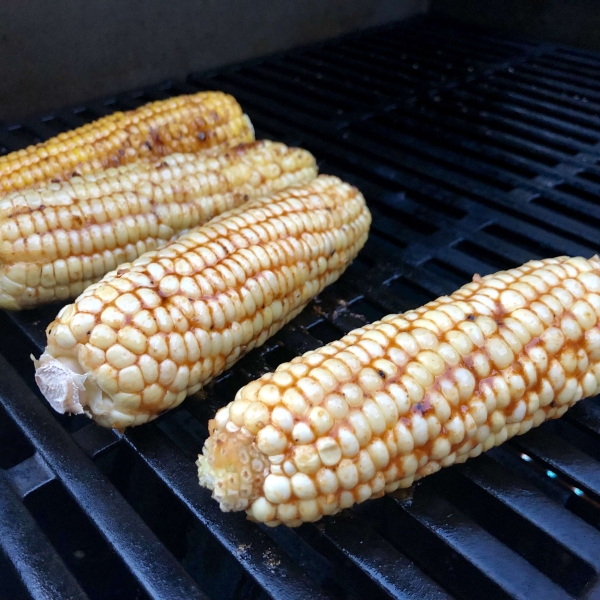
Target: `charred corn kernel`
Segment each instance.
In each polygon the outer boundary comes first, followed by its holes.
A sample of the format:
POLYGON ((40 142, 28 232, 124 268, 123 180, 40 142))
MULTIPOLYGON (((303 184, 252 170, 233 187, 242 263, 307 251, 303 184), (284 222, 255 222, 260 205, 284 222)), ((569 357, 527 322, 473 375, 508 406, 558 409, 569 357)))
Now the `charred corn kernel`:
MULTIPOLYGON (((40 191, 14 192, 0 200, 0 307, 11 309, 27 308, 57 299, 74 298, 89 285, 124 262, 133 260, 145 252, 161 247, 184 230, 200 225, 216 215, 240 205, 246 200, 278 191, 290 185, 312 180, 317 174, 315 159, 307 151, 266 140, 236 147, 224 153, 217 150, 196 154, 175 154, 153 163, 136 163, 51 185, 40 191)), ((194 295, 198 287, 192 279, 185 278, 181 292, 194 295)), ((170 282, 178 286, 176 277, 165 277, 161 282, 161 292, 168 293, 170 282)), ((100 306, 100 299, 88 298, 85 306, 90 309, 100 306)))
POLYGON ((233 97, 224 93, 209 91, 157 101, 128 112, 117 112, 76 129, 62 133, 52 139, 0 157, 0 195, 57 181, 67 180, 76 175, 80 175, 141 160, 153 159, 177 152, 189 153, 212 148, 225 148, 254 140, 254 132, 250 120, 233 97))
POLYGON ((411 484, 418 479, 487 450, 550 419, 559 417, 580 399, 600 393, 600 257, 590 259, 562 257, 527 263, 519 268, 473 280, 449 297, 442 297, 418 309, 385 318, 292 361, 242 388, 209 424, 210 433, 198 462, 200 484, 210 489, 224 511, 245 510, 251 519, 273 526, 283 523, 293 527, 411 484), (303 512, 302 505, 309 498, 316 508, 303 512))
MULTIPOLYGON (((360 192, 334 177, 322 176, 304 185, 291 187, 275 195, 260 198, 227 213, 186 234, 159 251, 149 253, 111 273, 85 291, 74 303, 65 307, 47 330, 48 347, 36 365, 36 380, 46 398, 58 412, 86 413, 100 424, 121 429, 148 421, 174 406, 265 340, 300 312, 311 298, 339 277, 366 241, 371 218, 360 192)), ((238 416, 257 435, 262 421, 268 421, 274 403, 279 400, 278 388, 275 395, 265 389, 249 408, 238 416)), ((275 426, 261 433, 260 445, 270 452, 278 452, 286 439, 275 426)), ((309 424, 297 423, 292 432, 301 442, 315 440, 309 424)), ((287 433, 293 422, 293 416, 282 409, 277 421, 287 433)), ((308 471, 316 459, 314 454, 304 458, 308 471)))

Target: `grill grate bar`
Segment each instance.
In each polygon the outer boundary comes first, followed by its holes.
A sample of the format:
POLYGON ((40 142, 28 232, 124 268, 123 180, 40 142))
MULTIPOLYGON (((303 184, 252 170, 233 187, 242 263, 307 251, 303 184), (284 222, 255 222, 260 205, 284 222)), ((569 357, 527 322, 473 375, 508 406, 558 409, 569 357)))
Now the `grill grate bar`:
POLYGON ((385 94, 395 98, 398 94, 405 95, 414 83, 409 76, 399 73, 393 77, 389 77, 389 70, 379 68, 373 64, 368 75, 358 73, 356 69, 348 68, 353 66, 357 68, 364 69, 366 63, 358 58, 345 55, 338 55, 333 51, 322 50, 313 56, 310 52, 306 52, 298 56, 290 56, 288 60, 307 69, 315 70, 318 75, 329 77, 333 75, 337 77, 342 76, 346 80, 354 81, 357 85, 368 86, 375 86, 385 94))
MULTIPOLYGON (((452 562, 463 562, 469 565, 468 570, 462 577, 472 577, 472 569, 476 568, 483 577, 482 582, 471 582, 472 587, 478 590, 474 596, 465 589, 458 591, 466 597, 496 596, 501 590, 510 597, 526 600, 533 597, 559 599, 571 597, 517 554, 501 543, 445 499, 432 495, 416 494, 410 503, 395 502, 398 514, 394 515, 400 524, 409 519, 416 528, 409 533, 425 537, 420 548, 419 560, 423 562, 427 561, 429 569, 435 571, 441 554, 450 552, 455 558, 452 562), (427 536, 432 536, 436 545, 442 544, 437 552, 430 544, 423 545, 427 536)), ((392 524, 392 517, 388 517, 389 528, 395 527, 394 534, 399 542, 402 535, 401 526, 392 524)), ((458 565, 454 563, 453 568, 459 571, 458 565)))
POLYGON ((469 120, 443 115, 443 122, 434 107, 430 113, 423 107, 418 111, 408 114, 406 108, 402 119, 391 114, 381 125, 401 129, 407 129, 418 134, 424 135, 447 148, 461 148, 467 157, 477 156, 516 174, 521 174, 524 182, 541 174, 558 178, 569 176, 569 172, 564 169, 563 164, 571 165, 575 173, 582 168, 581 161, 552 150, 490 129, 484 126, 477 126, 469 120))
MULTIPOLYGON (((47 539, 39 529, 35 521, 21 503, 19 498, 11 488, 9 481, 4 472, 0 471, 0 544, 3 551, 17 571, 22 582, 32 598, 42 600, 49 598, 67 598, 75 600, 83 600, 88 598, 47 539), (48 577, 46 573, 52 573, 52 577, 48 577)), ((3 579, 3 587, 9 584, 3 579)))
POLYGON ((443 590, 423 573, 417 569, 413 563, 399 552, 388 542, 356 518, 338 518, 325 526, 323 536, 354 565, 362 571, 378 586, 382 588, 391 598, 420 600, 425 597, 435 599, 450 598, 443 590))
MULTIPOLYGON (((576 135, 572 136, 561 127, 562 123, 557 120, 557 126, 544 128, 542 124, 536 124, 534 120, 528 119, 526 112, 515 110, 503 110, 502 104, 497 102, 491 103, 487 102, 485 98, 478 94, 467 93, 462 90, 456 90, 455 95, 468 107, 472 107, 473 112, 477 112, 493 123, 497 123, 500 127, 513 129, 526 136, 530 135, 541 139, 544 144, 557 147, 575 154, 579 152, 595 152, 594 146, 584 141, 578 140, 576 135)), ((588 135, 584 139, 591 140, 588 135)), ((511 104, 504 103, 508 108, 511 104)))
POLYGON ((475 469, 472 465, 466 464, 460 469, 470 481, 502 503, 506 508, 517 513, 536 528, 555 540, 591 566, 596 572, 600 570, 600 534, 598 530, 583 522, 567 510, 550 500, 542 493, 523 478, 519 478, 518 489, 514 484, 513 474, 508 472, 490 456, 484 456, 475 469))
MULTIPOLYGON (((459 470, 445 471, 438 479, 430 481, 431 493, 444 498, 480 527, 521 557, 570 594, 580 596, 596 578, 595 568, 577 555, 577 544, 572 548, 565 547, 551 534, 536 526, 534 517, 530 519, 523 518, 512 506, 498 501, 497 497, 459 470)), ((478 471, 477 478, 485 480, 486 473, 485 463, 478 471)), ((567 511, 553 513, 553 517, 559 517, 567 511)), ((505 474, 507 469, 502 469, 505 474)))
POLYGON ((592 92, 596 91, 600 91, 600 86, 591 78, 580 76, 554 68, 550 68, 542 66, 536 61, 531 64, 525 65, 523 68, 526 72, 537 75, 541 74, 551 80, 569 85, 571 89, 577 89, 581 91, 587 90, 592 92))
POLYGON ((484 95, 492 97, 500 97, 511 100, 520 106, 528 107, 545 113, 552 114, 566 121, 573 121, 590 128, 589 135, 593 130, 597 130, 600 123, 599 119, 595 115, 594 108, 594 104, 588 106, 587 103, 578 102, 575 106, 571 106, 563 100, 556 101, 557 95, 549 98, 550 94, 542 95, 542 98, 532 97, 531 92, 525 93, 517 88, 516 91, 514 84, 507 82, 503 85, 495 85, 489 82, 482 82, 477 89, 484 95))
POLYGON ((115 431, 103 428, 93 423, 91 423, 74 432, 73 439, 89 458, 95 459, 117 445, 120 440, 119 436, 115 431))
POLYGON ((600 94, 591 91, 584 88, 579 88, 545 78, 541 78, 516 70, 508 73, 500 72, 490 79, 491 84, 498 83, 504 86, 526 94, 533 99, 540 99, 550 101, 556 104, 565 106, 574 110, 579 109, 585 115, 589 114, 600 100, 600 94), (587 99, 584 103, 582 95, 587 99))
POLYGON ((12 467, 6 473, 13 488, 22 498, 53 481, 57 479, 54 474, 43 459, 37 452, 30 457, 12 467))
MULTIPOLYGON (((447 488, 457 504, 472 512, 479 523, 573 595, 578 596, 587 591, 597 581, 599 540, 597 530, 584 522, 573 513, 548 497, 524 478, 510 474, 502 464, 493 460, 494 453, 480 461, 477 470, 468 465, 462 472, 468 479, 466 490, 456 485, 447 488), (464 492, 461 498, 456 493, 460 488, 464 492)), ((450 484, 447 478, 441 477, 438 485, 450 484)))
POLYGON ((526 453, 539 458, 551 468, 574 482, 576 486, 594 495, 597 499, 600 498, 600 472, 595 461, 588 455, 555 436, 548 434, 545 429, 541 430, 537 429, 525 438, 514 441, 526 453))
POLYGON ((211 498, 208 490, 199 487, 195 470, 190 468, 190 461, 174 448, 159 431, 153 423, 144 428, 127 432, 125 439, 140 456, 195 516, 244 567, 247 572, 253 577, 270 596, 293 599, 313 598, 316 600, 327 597, 307 574, 300 571, 280 549, 269 544, 267 536, 246 520, 243 514, 227 515, 221 512, 217 505, 211 498))
POLYGON ((101 531, 103 535, 120 556, 144 590, 152 597, 204 598, 197 587, 182 568, 162 546, 140 519, 123 500, 118 497, 93 465, 79 451, 67 433, 50 417, 49 409, 42 405, 9 365, 4 358, 0 356, 0 365, 3 375, 0 381, 0 402, 11 418, 27 435, 32 444, 60 479, 62 483, 82 509, 101 531))
MULTIPOLYGON (((531 205, 523 207, 520 201, 520 212, 533 213, 537 218, 540 223, 546 223, 550 221, 556 221, 556 214, 550 213, 543 209, 543 212, 539 212, 531 205)), ((569 219, 565 221, 559 221, 565 231, 564 234, 568 235, 575 229, 581 231, 581 223, 576 223, 569 219)), ((402 158, 398 158, 397 162, 405 166, 412 161, 410 155, 403 155, 402 158)), ((309 146, 315 146, 323 154, 327 151, 322 148, 323 144, 315 143, 314 139, 310 138, 310 142, 309 146)), ((396 181, 404 183, 407 181, 407 176, 403 174, 395 177, 396 181)), ((506 197, 496 195, 492 200, 497 200, 506 205, 506 197)), ((356 163, 363 164, 366 162, 364 156, 357 156, 356 163)), ((467 180, 464 186, 465 189, 472 188, 472 181, 469 187, 469 181, 467 180)), ((425 165, 420 171, 424 173, 428 172, 428 165, 425 165)), ((590 231, 590 239, 595 238, 595 234, 590 231)), ((349 157, 348 152, 346 147, 345 160, 349 157)), ((441 175, 439 180, 449 179, 441 175)), ((305 140, 309 140, 309 136, 304 135, 305 140)), ((428 184, 424 182, 420 185, 423 187, 428 184)), ((377 170, 381 172, 380 166, 377 170)), ((262 117, 263 121, 267 117, 262 117)), ((381 153, 386 152, 382 149, 381 153)), ((510 203, 514 206, 516 203, 510 203)), ((581 250, 576 251, 581 253, 581 250)), ((329 152, 332 151, 330 147, 329 152)), ((389 155, 389 148, 387 153, 389 155)), ((429 167, 429 174, 431 172, 429 167)), ((388 175, 387 171, 385 174, 388 175)))
POLYGON ((540 57, 536 62, 545 66, 556 69, 560 71, 566 71, 578 73, 584 76, 589 76, 593 80, 597 73, 597 65, 592 65, 592 68, 585 67, 582 62, 561 57, 554 55, 547 55, 549 56, 540 57))
POLYGON ((421 108, 419 116, 428 123, 436 123, 441 131, 448 130, 448 138, 451 133, 459 135, 458 144, 464 140, 473 140, 472 144, 476 143, 483 149, 490 146, 492 147, 484 152, 503 152, 513 156, 527 159, 530 167, 545 173, 554 174, 560 165, 567 165, 572 166, 574 170, 580 170, 586 161, 585 154, 574 152, 565 152, 543 144, 542 141, 531 141, 515 133, 505 132, 496 124, 492 125, 487 118, 482 117, 480 113, 468 112, 462 112, 459 101, 455 103, 448 102, 442 107, 437 104, 421 108))
MULTIPOLYGON (((505 185, 510 189, 519 189, 534 194, 543 194, 551 199, 559 201, 562 206, 566 204, 581 209, 587 209, 586 212, 594 214, 596 208, 580 201, 571 194, 591 194, 585 188, 592 188, 583 183, 576 182, 580 191, 574 186, 569 187, 570 195, 557 193, 560 188, 565 189, 565 184, 551 188, 562 179, 571 179, 562 172, 538 167, 539 174, 533 178, 516 175, 491 162, 485 163, 468 155, 470 178, 476 172, 478 177, 487 184, 492 184, 498 187, 505 185), (550 175, 554 177, 542 177, 542 174, 550 175)), ((438 144, 429 144, 423 140, 412 136, 395 132, 392 136, 386 128, 371 125, 370 129, 371 133, 381 139, 394 138, 394 143, 406 149, 419 143, 419 153, 444 165, 450 164, 456 171, 467 173, 467 169, 463 166, 466 161, 466 157, 460 154, 446 150, 438 144)), ((476 154, 476 147, 461 143, 459 138, 455 145, 459 148, 464 147, 469 149, 469 154, 476 154)), ((523 169, 523 161, 510 160, 514 163, 522 162, 517 168, 523 169)), ((489 149, 480 153, 490 153, 489 149)), ((427 132, 426 127, 420 130, 427 132)))
POLYGON ((576 405, 569 413, 566 417, 567 421, 571 422, 576 426, 584 429, 596 435, 600 435, 600 406, 596 403, 591 402, 576 405))
MULTIPOLYGON (((506 161, 506 165, 500 166, 497 160, 494 165, 493 159, 499 156, 494 156, 490 147, 486 152, 490 160, 484 162, 484 157, 474 158, 477 154, 476 148, 461 144, 459 140, 453 152, 448 151, 441 142, 446 140, 438 134, 434 139, 436 143, 418 147, 417 155, 424 155, 429 159, 446 165, 450 165, 458 171, 466 172, 470 177, 491 183, 497 187, 503 187, 507 189, 528 184, 529 177, 514 173, 525 171, 528 165, 526 160, 514 158, 506 161), (459 153, 455 150, 463 148, 469 152, 459 153)), ((388 141, 392 139, 394 144, 402 148, 414 148, 417 142, 423 144, 423 140, 406 133, 400 133, 397 129, 391 130, 387 127, 372 123, 353 130, 360 134, 367 135, 378 140, 388 141)), ((408 121, 403 119, 402 130, 407 132, 412 124, 408 121)), ((423 128, 424 137, 430 140, 428 128, 423 128)))

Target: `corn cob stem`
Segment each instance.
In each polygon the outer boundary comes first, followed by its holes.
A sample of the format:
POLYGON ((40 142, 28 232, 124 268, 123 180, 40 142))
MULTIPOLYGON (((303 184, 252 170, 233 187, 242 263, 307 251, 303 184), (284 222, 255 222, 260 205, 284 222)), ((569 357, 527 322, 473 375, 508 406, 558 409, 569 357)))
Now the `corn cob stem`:
POLYGON ((225 148, 254 140, 254 131, 250 121, 234 98, 221 92, 201 92, 193 95, 185 95, 151 103, 125 113, 117 112, 74 130, 62 133, 47 141, 0 157, 0 195, 56 181, 67 180, 76 175, 80 175, 141 160, 154 159, 176 152, 193 152, 213 148, 225 148))
POLYGON ((267 524, 295 526, 400 488, 453 463, 461 463, 549 419, 561 417, 573 403, 600 392, 600 257, 589 259, 564 257, 530 262, 519 268, 473 280, 451 296, 441 298, 402 315, 391 315, 292 361, 242 388, 233 401, 219 411, 209 425, 211 433, 198 460, 200 484, 209 488, 223 510, 246 510, 250 518, 267 524))
POLYGON ((0 307, 11 309, 27 308, 58 299, 74 298, 88 286, 122 263, 134 260, 143 253, 161 247, 184 230, 203 224, 214 216, 241 205, 245 200, 278 191, 290 185, 310 180, 317 175, 315 159, 306 151, 267 141, 238 146, 223 154, 217 150, 196 154, 175 154, 153 163, 140 162, 51 185, 40 191, 15 192, 0 200, 0 307))
POLYGON ((86 413, 100 424, 121 429, 148 421, 178 404, 255 347, 261 344, 301 311, 311 298, 339 277, 366 241, 371 216, 359 191, 334 177, 322 176, 305 185, 292 187, 276 195, 260 198, 216 218, 156 252, 147 253, 133 263, 125 265, 85 291, 73 304, 65 307, 47 330, 48 346, 36 366, 36 381, 52 406, 60 412, 86 413))

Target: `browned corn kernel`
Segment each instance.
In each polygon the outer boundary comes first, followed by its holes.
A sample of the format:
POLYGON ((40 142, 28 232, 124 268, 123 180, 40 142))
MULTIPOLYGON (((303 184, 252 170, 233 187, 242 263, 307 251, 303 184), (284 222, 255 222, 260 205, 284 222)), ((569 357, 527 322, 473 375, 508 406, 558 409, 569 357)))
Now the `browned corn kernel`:
POLYGON ((261 198, 216 218, 156 252, 147 253, 133 263, 125 265, 85 291, 73 304, 65 307, 47 330, 48 346, 37 365, 36 380, 46 398, 58 412, 85 413, 102 425, 121 429, 148 421, 178 404, 255 347, 261 344, 301 311, 311 298, 340 276, 366 241, 371 217, 359 191, 334 177, 322 176, 305 185, 292 187, 273 196, 261 198))
POLYGON ((600 257, 589 259, 564 257, 530 262, 519 268, 481 278, 477 276, 450 297, 443 297, 402 315, 391 315, 292 361, 242 388, 231 403, 219 410, 209 425, 211 433, 198 460, 200 483, 210 489, 224 511, 245 509, 251 518, 269 525, 297 526, 411 484, 418 479, 487 450, 550 419, 562 416, 573 403, 600 392, 600 257))
POLYGON ((27 308, 57 299, 74 298, 88 286, 122 263, 133 260, 145 252, 162 246, 186 229, 200 225, 215 216, 240 205, 246 200, 276 192, 290 185, 310 181, 318 174, 314 157, 307 151, 267 140, 239 146, 224 153, 217 150, 195 154, 175 154, 153 163, 140 162, 76 178, 36 191, 14 192, 0 200, 0 307, 11 309, 27 308))
POLYGON ((0 157, 0 196, 12 191, 38 186, 54 180, 68 180, 74 175, 79 175, 144 159, 161 157, 176 152, 194 152, 216 147, 224 148, 254 140, 254 132, 250 121, 234 98, 221 92, 208 91, 157 101, 128 112, 117 112, 74 130, 62 133, 47 141, 0 157))

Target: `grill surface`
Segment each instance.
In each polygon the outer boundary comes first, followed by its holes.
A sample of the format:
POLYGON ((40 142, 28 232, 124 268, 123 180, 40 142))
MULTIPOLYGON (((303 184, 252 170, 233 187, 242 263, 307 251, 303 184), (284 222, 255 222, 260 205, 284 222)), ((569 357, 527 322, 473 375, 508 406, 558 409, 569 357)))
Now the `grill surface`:
POLYGON ((550 44, 531 44, 421 18, 393 25, 133 93, 0 128, 2 151, 17 149, 118 109, 128 109, 154 99, 201 89, 220 89, 234 94, 254 121, 258 136, 302 145, 319 157, 321 171, 341 176, 363 190, 374 216, 370 241, 346 274, 264 347, 252 353, 197 397, 155 422, 120 435, 100 428, 84 417, 67 418, 50 412, 35 388, 29 353, 39 354, 45 342, 44 329, 57 312, 57 305, 22 314, 0 314, 0 546, 0 596, 8 598, 249 598, 314 599, 325 598, 600 598, 600 403, 597 398, 580 403, 564 417, 467 463, 427 478, 406 492, 365 504, 345 514, 294 530, 259 528, 240 514, 224 514, 197 483, 194 461, 207 434, 206 422, 242 385, 296 355, 337 338, 349 330, 391 312, 404 311, 457 288, 478 273, 513 267, 529 259, 565 254, 590 256, 597 251, 600 232, 600 55, 550 44))

